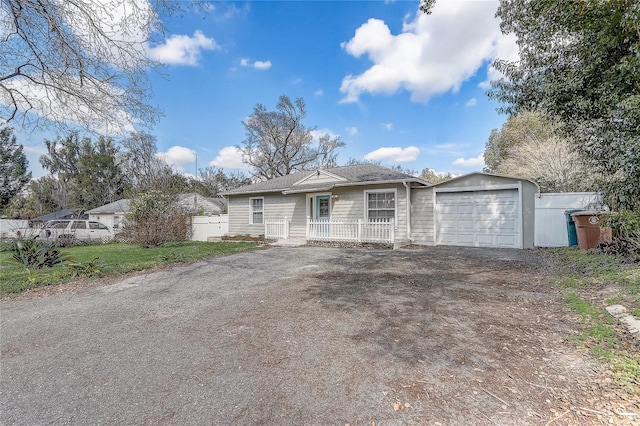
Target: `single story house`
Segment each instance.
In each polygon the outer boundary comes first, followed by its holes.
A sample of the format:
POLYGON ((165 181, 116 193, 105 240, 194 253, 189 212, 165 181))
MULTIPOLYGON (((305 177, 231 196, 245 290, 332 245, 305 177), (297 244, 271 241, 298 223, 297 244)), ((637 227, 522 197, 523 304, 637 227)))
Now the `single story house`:
POLYGON ((529 180, 481 173, 472 173, 435 185, 413 176, 371 164, 362 164, 332 168, 303 171, 241 187, 227 192, 230 235, 264 235, 268 238, 289 238, 328 241, 386 242, 398 246, 409 244, 482 246, 528 248, 534 244, 534 197, 538 190, 537 185, 529 180))
MULTIPOLYGON (((116 232, 122 227, 126 216, 130 210, 130 199, 122 199, 87 211, 90 220, 101 222, 116 232)), ((226 209, 225 200, 218 198, 204 197, 196 193, 186 193, 177 195, 177 203, 186 211, 194 215, 219 215, 226 209)))
POLYGON ((130 199, 122 199, 87 211, 90 220, 102 223, 111 229, 112 231, 117 232, 122 226, 125 219, 125 215, 130 211, 130 199))

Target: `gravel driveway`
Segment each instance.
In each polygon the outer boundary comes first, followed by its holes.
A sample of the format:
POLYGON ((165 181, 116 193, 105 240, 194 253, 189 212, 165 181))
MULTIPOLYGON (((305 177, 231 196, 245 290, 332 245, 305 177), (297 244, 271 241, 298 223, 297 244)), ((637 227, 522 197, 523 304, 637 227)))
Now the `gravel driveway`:
POLYGON ((545 266, 536 251, 450 248, 444 247, 399 251, 305 247, 272 249, 229 256, 85 288, 79 291, 1 301, 1 357, 0 424, 198 424, 356 425, 419 424, 545 424, 556 417, 556 424, 598 423, 595 412, 611 390, 600 385, 602 372, 580 355, 566 339, 577 333, 558 293, 540 284, 545 266))

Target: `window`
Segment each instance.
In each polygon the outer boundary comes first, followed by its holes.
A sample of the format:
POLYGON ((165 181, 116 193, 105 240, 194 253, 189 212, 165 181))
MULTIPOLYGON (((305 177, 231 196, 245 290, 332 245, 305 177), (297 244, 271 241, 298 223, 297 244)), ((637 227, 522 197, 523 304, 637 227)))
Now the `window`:
POLYGON ((250 224, 263 224, 264 206, 264 198, 250 198, 250 224))
POLYGON ((390 219, 395 219, 396 201, 396 191, 377 191, 375 192, 366 192, 367 214, 367 220, 374 221, 387 221, 390 219))
POLYGON ((55 229, 64 229, 68 226, 69 222, 70 221, 53 221, 51 222, 50 222, 45 226, 46 228, 55 229))
POLYGON ((87 227, 86 222, 84 221, 74 221, 72 224, 71 230, 72 229, 86 229, 87 227))
POLYGON ((89 228, 91 229, 108 230, 108 227, 103 224, 99 222, 96 222, 92 221, 90 222, 89 223, 89 228))

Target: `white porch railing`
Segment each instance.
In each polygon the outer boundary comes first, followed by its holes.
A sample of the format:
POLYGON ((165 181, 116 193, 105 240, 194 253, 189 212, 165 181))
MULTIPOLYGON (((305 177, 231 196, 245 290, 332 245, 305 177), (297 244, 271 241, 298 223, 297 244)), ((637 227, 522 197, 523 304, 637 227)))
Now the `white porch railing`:
POLYGON ((265 239, 287 239, 289 236, 289 222, 286 216, 284 219, 265 219, 264 223, 265 227, 265 239))
POLYGON ((395 224, 393 219, 377 221, 365 221, 361 219, 350 221, 338 221, 312 220, 307 217, 306 235, 308 240, 323 241, 341 241, 362 242, 393 243, 395 239, 395 224))

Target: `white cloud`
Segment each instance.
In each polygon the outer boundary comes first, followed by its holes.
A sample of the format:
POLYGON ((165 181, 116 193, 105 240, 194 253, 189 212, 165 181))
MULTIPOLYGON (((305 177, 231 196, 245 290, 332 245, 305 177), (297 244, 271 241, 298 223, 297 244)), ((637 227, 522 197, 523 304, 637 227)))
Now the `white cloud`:
POLYGON ((197 156, 195 151, 189 148, 184 147, 180 146, 174 146, 169 148, 166 152, 160 152, 155 155, 160 158, 180 172, 184 172, 184 167, 186 164, 195 163, 197 156))
POLYGON ((431 147, 427 148, 425 152, 429 155, 464 155, 468 148, 468 144, 444 143, 438 144, 431 147))
POLYGON ((383 128, 388 131, 391 131, 393 128, 393 123, 383 123, 383 128))
MULTIPOLYGON (((357 102, 362 93, 381 94, 393 94, 400 90, 411 92, 411 100, 415 102, 427 102, 431 97, 448 92, 457 92, 463 83, 477 73, 482 66, 493 61, 497 57, 511 60, 517 51, 514 38, 502 35, 495 14, 498 5, 498 1, 473 1, 448 0, 436 2, 432 15, 417 12, 412 21, 404 22, 402 33, 394 35, 384 21, 371 18, 357 29, 352 39, 342 44, 343 49, 355 58, 365 55, 374 64, 360 75, 348 75, 343 79, 340 90, 344 95, 342 102, 357 102)), ((487 77, 495 77, 495 73, 487 77)))
POLYGON ((251 67, 255 69, 261 70, 265 70, 269 69, 273 66, 272 65, 271 61, 267 60, 268 61, 254 61, 252 64, 249 58, 241 58, 240 63, 241 66, 246 67, 251 67))
POLYGON ((148 48, 148 54, 150 58, 165 64, 178 65, 197 65, 203 50, 212 50, 219 49, 219 47, 213 38, 206 37, 200 30, 196 30, 193 36, 183 35, 173 35, 166 40, 164 44, 153 46, 148 48))
POLYGON ((340 135, 336 134, 330 130, 325 128, 326 129, 319 129, 311 130, 310 132, 312 136, 313 140, 317 141, 321 136, 327 135, 332 139, 336 137, 340 137, 340 135))
POLYGON ((358 134, 358 128, 356 127, 349 127, 345 129, 351 136, 354 136, 358 134))
POLYGON ((477 99, 475 98, 471 98, 466 102, 465 107, 472 107, 477 105, 477 99))
POLYGON ((271 61, 255 61, 253 65, 254 68, 256 69, 263 70, 270 69, 272 65, 271 61))
POLYGON ((319 90, 316 90, 313 94, 318 97, 323 95, 323 90, 321 89, 317 89, 319 90))
POLYGON ((483 167, 485 166, 483 153, 482 155, 481 153, 478 157, 474 157, 466 159, 464 158, 458 158, 451 164, 464 167, 483 167))
POLYGON ((209 165, 217 167, 226 168, 241 169, 246 170, 250 167, 247 164, 242 162, 243 156, 242 152, 238 148, 234 146, 228 146, 221 149, 218 154, 213 160, 209 162, 209 165))
POLYGON ((30 146, 24 145, 23 148, 25 153, 33 154, 42 155, 48 154, 48 151, 45 147, 41 146, 30 146))
POLYGON ((364 156, 364 159, 370 161, 379 161, 388 160, 398 162, 410 162, 415 160, 420 152, 420 149, 414 146, 410 146, 405 148, 397 147, 383 147, 369 153, 364 156))

